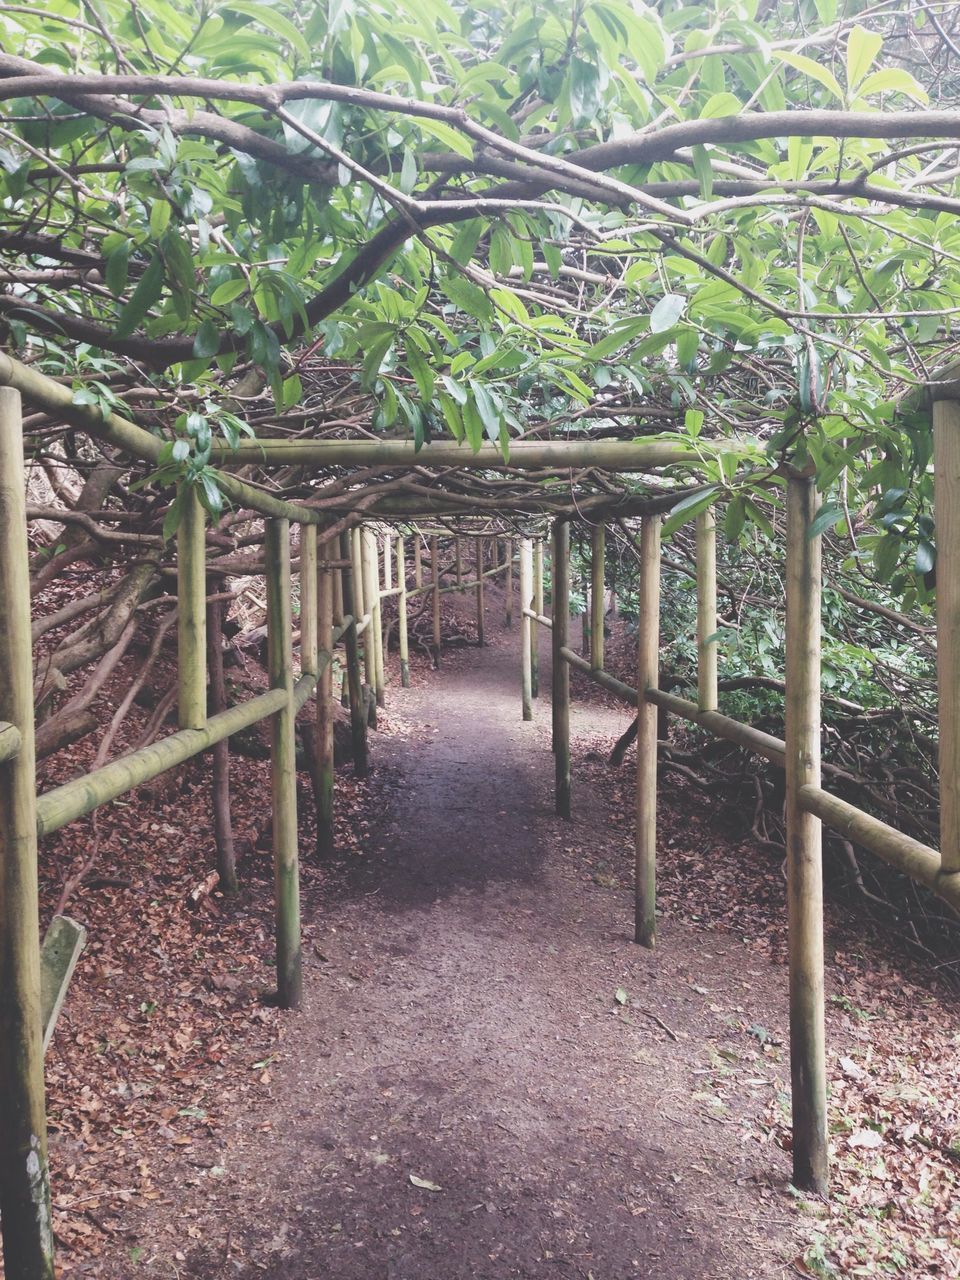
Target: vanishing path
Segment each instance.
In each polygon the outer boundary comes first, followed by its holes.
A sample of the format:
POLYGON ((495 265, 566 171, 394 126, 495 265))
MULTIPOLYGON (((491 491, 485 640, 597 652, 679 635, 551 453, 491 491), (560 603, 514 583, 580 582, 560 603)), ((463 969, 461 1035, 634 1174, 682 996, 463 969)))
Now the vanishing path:
MULTIPOLYGON (((458 652, 411 691, 390 690, 390 715, 400 732, 376 740, 375 764, 391 778, 376 851, 310 910, 315 928, 306 956, 307 1009, 290 1025, 274 1079, 274 1102, 238 1124, 226 1162, 234 1184, 203 1228, 204 1260, 192 1274, 313 1280, 503 1280, 507 1277, 688 1280, 784 1276, 792 1256, 787 1157, 762 1138, 755 1123, 785 1070, 744 1035, 744 1018, 782 1026, 782 1006, 765 992, 784 983, 736 941, 666 922, 655 955, 632 945, 630 895, 594 884, 575 851, 619 844, 595 798, 576 787, 572 824, 553 817, 548 699, 541 699, 534 725, 520 722, 515 632, 498 634, 491 648, 458 652)), ((627 721, 613 712, 578 707, 573 729, 608 719, 612 732, 627 721)))

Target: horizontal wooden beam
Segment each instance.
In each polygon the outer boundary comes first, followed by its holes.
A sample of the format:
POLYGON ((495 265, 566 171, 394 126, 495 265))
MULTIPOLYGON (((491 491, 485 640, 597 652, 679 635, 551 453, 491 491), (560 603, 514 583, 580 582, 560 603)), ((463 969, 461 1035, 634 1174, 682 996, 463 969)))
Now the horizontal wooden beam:
POLYGON ((940 853, 813 784, 799 787, 798 801, 801 808, 819 818, 829 827, 847 839, 867 849, 908 876, 924 885, 960 912, 960 873, 945 874, 942 870, 940 853))
POLYGON ((21 735, 17 727, 3 720, 0 724, 0 762, 12 759, 19 754, 22 743, 21 735))
MULTIPOLYGON (((88 432, 94 437, 108 441, 133 458, 156 465, 164 440, 114 412, 104 413, 96 406, 75 404, 71 387, 54 380, 5 354, 0 353, 0 385, 15 388, 25 399, 51 414, 88 432)), ((313 509, 279 499, 235 477, 219 473, 216 479, 224 494, 238 505, 251 508, 267 516, 289 519, 301 523, 321 523, 323 518, 313 509)))
MULTIPOLYGON (((260 464, 318 467, 357 467, 390 466, 399 468, 450 467, 473 470, 538 470, 595 468, 613 472, 640 473, 675 464, 702 465, 702 454, 682 444, 663 441, 613 440, 518 441, 511 444, 506 463, 499 447, 487 444, 474 451, 465 442, 435 441, 418 448, 412 440, 332 440, 282 439, 242 440, 235 449, 219 443, 213 445, 212 459, 222 466, 260 464)), ((749 446, 736 442, 704 442, 703 449, 712 454, 744 454, 749 446)))
POLYGON ((91 773, 66 783, 40 796, 37 802, 38 833, 42 836, 55 832, 68 823, 180 764, 234 733, 274 714, 285 703, 286 693, 281 689, 273 689, 209 718, 204 728, 182 730, 129 755, 116 760, 91 773))

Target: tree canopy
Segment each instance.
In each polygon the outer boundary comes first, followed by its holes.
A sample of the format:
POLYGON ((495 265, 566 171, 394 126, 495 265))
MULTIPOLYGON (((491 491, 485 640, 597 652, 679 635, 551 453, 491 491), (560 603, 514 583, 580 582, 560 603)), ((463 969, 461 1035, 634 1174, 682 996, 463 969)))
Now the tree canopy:
MULTIPOLYGON (((724 493, 728 535, 767 517, 757 495, 774 496, 781 461, 814 466, 827 499, 822 527, 846 525, 855 562, 911 599, 923 599, 935 552, 930 506, 928 422, 897 404, 954 355, 953 318, 960 313, 958 15, 952 3, 798 0, 571 0, 327 0, 224 0, 53 0, 42 7, 0 3, 0 72, 3 205, 0 310, 7 348, 72 383, 77 403, 121 410, 166 438, 162 478, 194 481, 214 514, 222 501, 207 465, 215 436, 367 433, 496 443, 505 455, 517 437, 670 435, 691 442, 743 437, 748 473, 703 451, 707 488, 686 499, 678 519, 724 493), (877 527, 857 539, 851 512, 871 510, 877 527)), ((316 478, 291 473, 277 481, 289 492, 322 502, 316 478)), ((48 447, 62 426, 37 418, 37 440, 48 447)), ((510 476, 469 493, 506 493, 510 476)))

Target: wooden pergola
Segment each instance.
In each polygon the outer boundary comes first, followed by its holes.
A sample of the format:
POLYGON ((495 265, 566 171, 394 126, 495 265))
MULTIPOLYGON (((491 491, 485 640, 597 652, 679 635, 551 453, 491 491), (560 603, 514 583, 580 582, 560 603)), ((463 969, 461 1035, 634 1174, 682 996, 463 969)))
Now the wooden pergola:
MULTIPOLYGON (((54 1272, 46 1150, 43 1039, 69 979, 69 965, 57 990, 42 1001, 37 886, 37 840, 260 720, 270 719, 278 996, 283 1007, 296 1007, 302 992, 294 722, 299 708, 317 698, 320 840, 333 840, 333 648, 342 643, 357 772, 366 770, 367 687, 382 704, 385 690, 381 601, 397 598, 402 682, 408 680, 407 604, 417 594, 431 595, 435 662, 440 663, 440 599, 445 591, 475 590, 482 643, 484 581, 519 566, 521 631, 521 715, 530 720, 537 686, 535 628, 548 627, 552 637, 552 705, 557 813, 570 817, 569 674, 573 665, 638 709, 635 858, 635 939, 650 948, 656 940, 657 713, 664 709, 785 769, 794 1183, 825 1195, 829 1181, 824 1020, 821 823, 866 847, 960 910, 960 384, 951 373, 931 384, 938 559, 938 656, 940 715, 941 848, 931 849, 829 793, 820 783, 820 540, 813 530, 819 499, 812 476, 787 471, 785 740, 779 740, 720 712, 717 691, 715 526, 712 509, 697 515, 698 685, 696 702, 658 689, 661 514, 702 486, 703 453, 664 441, 520 441, 505 460, 497 448, 387 440, 264 440, 215 450, 219 484, 227 498, 263 518, 270 690, 239 705, 208 716, 205 635, 206 559, 203 512, 195 495, 187 499, 177 537, 179 729, 165 738, 39 796, 36 787, 21 397, 140 460, 156 464, 163 441, 116 414, 74 404, 70 388, 0 354, 0 1203, 7 1274, 13 1280, 47 1280, 54 1272), (571 504, 547 486, 500 505, 443 490, 393 491, 356 511, 349 492, 322 509, 276 496, 233 473, 252 462, 271 468, 388 468, 477 473, 509 469, 532 474, 582 468, 644 477, 642 492, 571 504), (604 520, 626 513, 641 518, 638 654, 635 688, 603 670, 604 520), (583 514, 591 523, 593 602, 589 661, 569 648, 570 527, 583 514), (468 531, 477 541, 476 577, 464 577, 459 538, 454 542, 454 583, 441 582, 438 520, 482 516, 487 527, 468 531), (299 525, 300 663, 293 667, 290 524, 299 525), (503 535, 487 522, 505 515, 524 524, 502 558, 484 568, 483 539, 503 535), (424 583, 418 534, 410 582, 408 530, 424 521, 431 551, 431 581, 424 583), (544 612, 543 551, 549 520, 553 608, 544 612), (692 488, 664 482, 663 469, 679 465, 696 478, 692 488)), ((704 448, 737 460, 744 445, 717 443, 704 448)))

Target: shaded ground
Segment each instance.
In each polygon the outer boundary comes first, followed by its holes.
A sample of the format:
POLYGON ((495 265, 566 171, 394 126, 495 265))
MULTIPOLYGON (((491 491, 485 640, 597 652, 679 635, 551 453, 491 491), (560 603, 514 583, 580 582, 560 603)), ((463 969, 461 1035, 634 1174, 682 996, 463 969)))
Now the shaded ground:
POLYGON ((518 716, 515 643, 457 655, 416 691, 391 693, 391 706, 413 731, 406 741, 380 744, 378 769, 403 773, 377 836, 378 856, 349 865, 314 907, 316 928, 306 961, 307 1008, 291 1022, 281 1064, 272 1076, 271 1101, 227 1120, 202 1197, 182 1207, 175 1247, 154 1236, 139 1259, 159 1276, 172 1262, 182 1274, 402 1280, 459 1280, 466 1277, 774 1277, 797 1252, 783 1190, 788 1160, 755 1121, 782 1084, 781 1003, 767 1004, 763 968, 731 939, 705 940, 687 927, 667 925, 655 956, 630 942, 630 898, 584 881, 577 846, 612 840, 600 800, 580 795, 572 825, 552 816, 552 762, 543 724, 523 725, 518 716), (746 1028, 762 1023, 771 1030, 762 1044, 746 1028), (722 1067, 734 1061, 745 1068, 732 1082, 722 1067))
MULTIPOLYGON (((661 945, 653 956, 630 943, 631 771, 602 763, 629 712, 578 686, 574 706, 574 821, 553 817, 548 699, 531 726, 520 722, 515 634, 488 623, 493 648, 446 655, 440 674, 415 659, 412 691, 391 686, 370 783, 358 787, 344 770, 338 782, 340 860, 332 869, 315 865, 304 778, 303 864, 307 1008, 282 1014, 260 1001, 271 982, 270 854, 256 836, 266 823, 267 766, 235 761, 235 805, 245 887, 237 903, 188 901, 210 855, 206 766, 182 772, 170 789, 101 811, 104 878, 70 904, 92 936, 48 1059, 56 1224, 64 1275, 462 1280, 466 1277, 680 1278, 960 1274, 957 1182, 959 1037, 952 1035, 950 1005, 885 936, 829 908, 829 1058, 836 1194, 830 1209, 802 1214, 788 1192, 783 879, 777 856, 733 835, 733 824, 683 781, 661 790, 661 945)), ((84 824, 74 824, 44 848, 50 886, 84 847, 84 824)))

